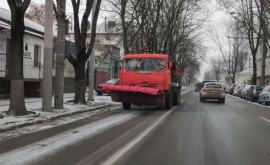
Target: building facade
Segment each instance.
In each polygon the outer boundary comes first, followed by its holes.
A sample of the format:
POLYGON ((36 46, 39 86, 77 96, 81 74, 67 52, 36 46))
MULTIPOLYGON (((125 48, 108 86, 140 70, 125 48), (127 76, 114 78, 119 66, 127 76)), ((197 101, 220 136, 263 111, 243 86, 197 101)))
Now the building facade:
MULTIPOLYGON (((26 18, 25 19, 25 23, 24 46, 24 54, 23 67, 25 86, 25 96, 34 97, 41 95, 41 87, 43 76, 43 61, 44 39, 43 37, 44 33, 44 27, 26 18)), ((9 97, 10 84, 9 75, 9 59, 11 55, 9 50, 12 49, 12 45, 10 45, 11 33, 10 28, 11 30, 10 22, 11 24, 11 15, 10 11, 0 8, 0 98, 9 97)))

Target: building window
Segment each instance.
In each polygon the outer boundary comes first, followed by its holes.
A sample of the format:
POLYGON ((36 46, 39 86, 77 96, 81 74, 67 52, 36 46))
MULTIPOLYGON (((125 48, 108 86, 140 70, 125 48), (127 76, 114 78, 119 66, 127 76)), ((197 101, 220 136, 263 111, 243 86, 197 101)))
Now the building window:
POLYGON ((270 58, 266 58, 265 62, 265 66, 266 68, 270 68, 270 58))
POLYGON ((39 51, 40 47, 37 45, 35 45, 34 48, 34 67, 38 67, 39 65, 39 51))

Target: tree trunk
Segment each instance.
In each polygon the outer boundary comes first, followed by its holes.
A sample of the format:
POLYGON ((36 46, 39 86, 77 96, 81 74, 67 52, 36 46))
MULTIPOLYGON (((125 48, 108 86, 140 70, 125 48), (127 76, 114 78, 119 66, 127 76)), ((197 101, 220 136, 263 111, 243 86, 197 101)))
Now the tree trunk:
POLYGON ((56 60, 56 64, 55 83, 55 90, 54 107, 57 109, 61 109, 63 108, 64 98, 63 93, 64 95, 64 73, 65 57, 64 59, 65 51, 65 28, 66 30, 65 21, 66 13, 65 8, 66 0, 59 0, 57 5, 58 9, 57 23, 58 27, 57 32, 57 42, 56 53, 57 51, 56 60))
POLYGON ((261 66, 261 78, 260 85, 264 86, 265 84, 265 61, 268 49, 267 51, 267 29, 268 31, 266 24, 265 17, 264 19, 264 14, 266 14, 264 10, 265 9, 264 6, 265 4, 263 0, 261 0, 262 5, 261 6, 261 21, 263 34, 262 38, 263 36, 262 43, 262 56, 261 61, 262 59, 261 66))
POLYGON ((85 62, 81 62, 81 64, 77 67, 73 68, 75 69, 75 94, 74 103, 79 103, 86 104, 85 94, 86 88, 86 83, 85 66, 85 62))
POLYGON ((260 85, 264 86, 265 84, 265 61, 267 53, 267 45, 266 41, 267 43, 267 39, 264 32, 263 35, 264 33, 263 38, 263 43, 262 41, 263 46, 262 51, 262 56, 261 61, 262 59, 261 64, 261 74, 260 85))
POLYGON ((123 41, 124 55, 128 54, 129 52, 128 44, 127 37, 127 32, 126 25, 124 24, 127 24, 123 21, 125 21, 124 17, 123 19, 121 15, 122 23, 123 37, 123 41))
POLYGON ((123 41, 124 55, 128 54, 129 52, 128 44, 127 33, 127 29, 125 20, 126 6, 126 2, 125 0, 121 2, 121 14, 120 14, 122 26, 123 33, 122 31, 123 35, 123 41))
POLYGON ((17 116, 22 115, 26 115, 27 111, 25 106, 24 95, 24 90, 23 69, 23 56, 24 52, 23 48, 24 38, 24 14, 21 10, 17 10, 12 14, 11 31, 11 42, 10 47, 11 45, 10 51, 11 49, 10 58, 10 68, 9 72, 11 81, 10 96, 10 101, 9 114, 17 116))
POLYGON ((252 85, 257 85, 257 71, 256 56, 256 52, 252 52, 253 60, 253 72, 252 85))

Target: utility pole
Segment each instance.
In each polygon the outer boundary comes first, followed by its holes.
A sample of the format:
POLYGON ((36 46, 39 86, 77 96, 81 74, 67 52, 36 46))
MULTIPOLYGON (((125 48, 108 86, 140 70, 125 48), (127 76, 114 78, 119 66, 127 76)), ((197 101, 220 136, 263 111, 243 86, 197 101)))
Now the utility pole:
MULTIPOLYGON (((95 46, 94 46, 91 53, 90 57, 89 66, 89 84, 88 97, 88 101, 94 101, 94 78, 95 62, 95 46)), ((93 5, 92 13, 92 17, 91 26, 93 26, 94 19, 94 15, 96 7, 97 2, 98 1, 94 0, 93 5)))
POLYGON ((63 108, 64 96, 63 98, 64 86, 64 63, 65 57, 64 59, 65 51, 65 38, 66 26, 65 22, 66 12, 66 0, 58 0, 57 3, 57 8, 58 12, 57 19, 57 27, 58 25, 57 33, 57 40, 56 47, 57 45, 56 54, 57 52, 56 59, 56 65, 55 84, 55 94, 54 105, 55 109, 61 109, 63 108))
POLYGON ((45 5, 45 23, 44 42, 44 64, 43 62, 44 69, 43 74, 42 93, 42 107, 43 111, 51 112, 52 110, 52 63, 53 43, 53 0, 46 0, 45 5))

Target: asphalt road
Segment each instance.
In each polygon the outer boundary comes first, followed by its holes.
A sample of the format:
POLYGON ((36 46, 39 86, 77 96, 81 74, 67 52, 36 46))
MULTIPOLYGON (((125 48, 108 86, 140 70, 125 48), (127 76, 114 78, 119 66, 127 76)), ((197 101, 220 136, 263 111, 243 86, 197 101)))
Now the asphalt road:
POLYGON ((1 149, 0 156, 0 164, 61 164, 93 164, 142 165, 232 165, 268 165, 270 161, 270 108, 257 105, 227 95, 225 104, 218 103, 214 101, 200 103, 198 93, 192 93, 184 97, 183 103, 179 106, 170 111, 164 111, 159 108, 153 107, 139 107, 133 106, 132 110, 128 111, 119 110, 113 113, 93 118, 88 118, 69 125, 27 135, 7 141, 6 144, 0 144, 1 149), (30 137, 32 142, 23 145, 23 142, 30 137), (17 146, 21 147, 16 149, 17 146))

